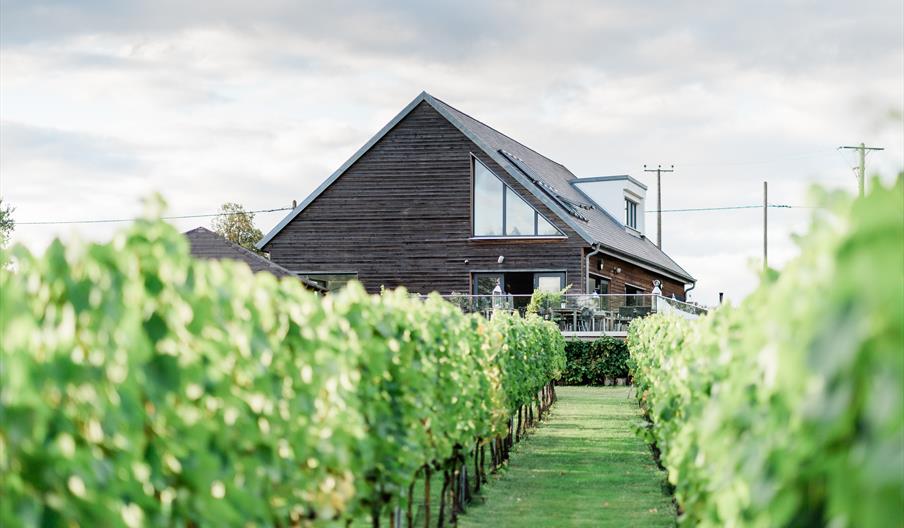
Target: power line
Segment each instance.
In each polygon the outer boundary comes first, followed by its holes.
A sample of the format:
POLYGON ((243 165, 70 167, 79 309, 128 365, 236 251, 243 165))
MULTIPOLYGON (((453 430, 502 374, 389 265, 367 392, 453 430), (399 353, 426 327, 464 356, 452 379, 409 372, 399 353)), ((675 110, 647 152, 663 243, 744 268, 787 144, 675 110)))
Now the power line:
MULTIPOLYGON (((665 209, 660 211, 654 210, 648 210, 644 213, 649 214, 663 212, 691 212, 714 211, 734 210, 745 209, 761 209, 764 205, 741 205, 737 206, 709 207, 674 209, 665 209)), ((799 206, 783 204, 768 204, 768 208, 789 209, 811 209, 814 207, 804 206, 799 206)))
MULTIPOLYGON (((121 218, 119 219, 72 220, 60 221, 43 221, 21 222, 17 221, 15 225, 50 225, 73 224, 91 224, 133 222, 142 218, 121 218)), ((291 206, 290 207, 277 208, 247 211, 206 214, 181 215, 177 216, 165 216, 159 218, 163 220, 171 220, 201 218, 206 218, 244 214, 266 213, 291 210, 291 206)))
MULTIPOLYGON (((132 218, 78 220, 64 220, 16 222, 16 225, 55 225, 78 224, 120 223, 141 220, 140 216, 132 218)), ((292 210, 292 207, 276 208, 255 210, 240 212, 164 216, 159 218, 163 220, 171 220, 205 218, 243 214, 269 213, 292 210)), ((741 205, 737 206, 709 207, 654 210, 647 210, 644 214, 680 212, 699 212, 732 210, 762 208, 762 205, 741 205)), ((794 209, 811 209, 814 207, 779 204, 769 204, 769 208, 794 209)))

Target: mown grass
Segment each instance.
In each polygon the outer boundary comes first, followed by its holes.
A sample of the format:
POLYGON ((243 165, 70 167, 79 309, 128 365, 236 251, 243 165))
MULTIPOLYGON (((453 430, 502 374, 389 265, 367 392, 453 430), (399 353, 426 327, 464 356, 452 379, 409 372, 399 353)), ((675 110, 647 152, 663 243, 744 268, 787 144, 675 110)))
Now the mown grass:
MULTIPOLYGON (((663 472, 657 468, 649 448, 633 431, 633 424, 640 421, 640 411, 629 387, 557 387, 559 399, 545 419, 513 448, 510 461, 495 474, 489 475, 489 480, 459 518, 460 528, 499 527, 541 527, 675 526, 676 514, 663 472)), ((437 526, 442 476, 435 471, 431 480, 431 526, 437 526)), ((415 490, 415 526, 424 526, 423 505, 423 478, 419 478, 415 490)), ((353 523, 354 528, 371 526, 370 518, 362 518, 353 523)), ((380 526, 390 526, 388 515, 384 515, 380 526)))
POLYGON ((546 421, 514 449, 509 467, 490 477, 490 482, 458 521, 461 528, 524 526, 538 527, 603 526, 674 526, 675 509, 666 488, 665 474, 657 468, 649 448, 633 431, 632 424, 639 420, 639 410, 629 387, 558 387, 559 401, 546 421))

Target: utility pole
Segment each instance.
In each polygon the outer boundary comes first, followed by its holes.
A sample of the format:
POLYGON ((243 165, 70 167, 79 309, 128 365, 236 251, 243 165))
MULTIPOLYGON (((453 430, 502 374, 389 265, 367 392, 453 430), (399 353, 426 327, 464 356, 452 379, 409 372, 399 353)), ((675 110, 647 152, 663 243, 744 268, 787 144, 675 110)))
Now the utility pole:
POLYGON ((862 141, 859 146, 840 146, 839 149, 850 150, 859 150, 859 161, 858 184, 859 196, 863 196, 865 192, 865 159, 867 151, 881 151, 885 149, 881 147, 867 147, 862 141))
POLYGON ((660 164, 656 169, 647 169, 645 164, 644 166, 644 172, 656 172, 657 176, 657 246, 660 250, 662 247, 662 230, 661 215, 662 211, 661 192, 661 173, 665 172, 667 173, 674 172, 674 165, 670 165, 671 169, 662 169, 660 164))
POLYGON ((764 192, 763 197, 763 245, 764 271, 768 270, 768 231, 767 227, 768 221, 768 191, 767 182, 763 181, 763 188, 764 192))

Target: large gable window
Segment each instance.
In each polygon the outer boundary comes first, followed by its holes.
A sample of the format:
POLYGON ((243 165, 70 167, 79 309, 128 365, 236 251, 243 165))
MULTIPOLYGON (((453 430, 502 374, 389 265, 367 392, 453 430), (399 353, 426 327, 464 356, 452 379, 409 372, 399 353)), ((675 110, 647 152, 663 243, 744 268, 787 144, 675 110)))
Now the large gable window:
POLYGON ((563 236, 563 234, 534 209, 475 157, 473 162, 474 168, 473 223, 473 236, 478 237, 520 237, 543 236, 563 236))

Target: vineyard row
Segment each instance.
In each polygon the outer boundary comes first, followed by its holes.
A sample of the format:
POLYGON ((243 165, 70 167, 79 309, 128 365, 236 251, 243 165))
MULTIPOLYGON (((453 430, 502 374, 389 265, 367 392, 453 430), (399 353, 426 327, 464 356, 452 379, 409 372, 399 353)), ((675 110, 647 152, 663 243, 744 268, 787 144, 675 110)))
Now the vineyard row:
POLYGON ((140 221, 105 244, 69 245, 54 242, 42 256, 16 247, 0 271, 0 473, 0 524, 7 526, 189 526, 338 524, 368 516, 376 523, 389 512, 412 521, 411 500, 418 477, 428 486, 424 508, 429 523, 431 472, 445 476, 437 519, 460 512, 467 494, 485 480, 484 467, 502 465, 512 444, 555 401, 554 383, 564 367, 564 342, 555 325, 534 317, 500 314, 489 320, 464 313, 436 296, 422 301, 399 290, 368 296, 357 283, 337 294, 319 298, 291 279, 279 281, 266 273, 254 274, 241 263, 191 260, 184 237, 162 222, 140 221))

